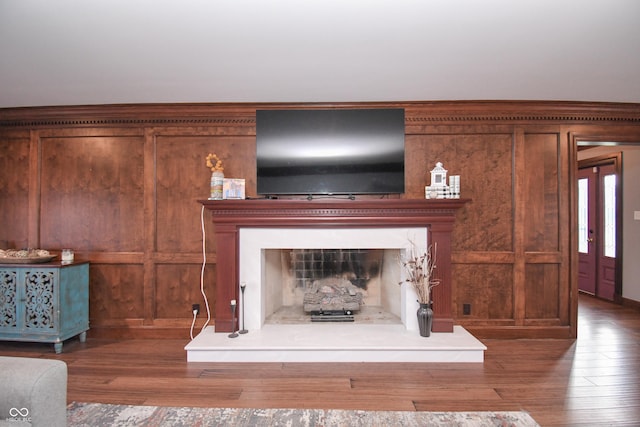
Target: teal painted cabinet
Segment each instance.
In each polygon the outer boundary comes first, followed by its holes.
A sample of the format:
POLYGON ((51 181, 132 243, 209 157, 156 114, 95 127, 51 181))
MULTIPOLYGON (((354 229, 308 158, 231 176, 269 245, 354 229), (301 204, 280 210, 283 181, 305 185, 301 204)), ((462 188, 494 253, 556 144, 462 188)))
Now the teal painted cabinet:
POLYGON ((15 341, 45 342, 53 343, 56 354, 62 352, 63 341, 78 335, 81 342, 86 341, 86 332, 89 328, 89 262, 74 262, 66 264, 61 262, 50 262, 42 264, 0 264, 0 340, 15 341))

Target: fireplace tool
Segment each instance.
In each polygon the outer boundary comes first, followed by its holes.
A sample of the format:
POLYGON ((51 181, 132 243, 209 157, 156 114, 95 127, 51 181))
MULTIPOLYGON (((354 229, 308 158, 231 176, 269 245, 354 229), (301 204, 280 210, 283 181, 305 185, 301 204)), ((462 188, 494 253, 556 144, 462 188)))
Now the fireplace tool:
POLYGON ((235 323, 236 314, 235 316, 236 310, 236 299, 232 300, 230 305, 232 314, 232 326, 233 332, 227 336, 230 338, 234 338, 238 337, 238 333, 236 333, 236 321, 235 323))
POLYGON ((241 289, 241 301, 242 321, 242 328, 239 332, 239 334, 244 334, 248 333, 248 331, 245 327, 245 302, 244 295, 246 286, 246 282, 242 282, 240 287, 241 289))

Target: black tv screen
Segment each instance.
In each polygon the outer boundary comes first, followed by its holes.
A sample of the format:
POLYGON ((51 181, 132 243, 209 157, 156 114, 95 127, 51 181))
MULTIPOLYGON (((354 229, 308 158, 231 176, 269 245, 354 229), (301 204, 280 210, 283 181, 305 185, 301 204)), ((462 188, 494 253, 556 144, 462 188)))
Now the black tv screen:
POLYGON ((404 109, 333 109, 329 110, 257 110, 256 115, 257 172, 257 194, 270 196, 285 195, 332 195, 391 194, 404 192, 404 109))

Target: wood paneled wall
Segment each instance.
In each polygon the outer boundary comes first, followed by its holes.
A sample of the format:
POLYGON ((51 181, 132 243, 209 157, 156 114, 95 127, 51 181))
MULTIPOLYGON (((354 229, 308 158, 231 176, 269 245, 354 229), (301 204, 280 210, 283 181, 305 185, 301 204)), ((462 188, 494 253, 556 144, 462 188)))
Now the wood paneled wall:
POLYGON ((206 320, 202 290, 207 294, 210 306, 214 307, 216 255, 210 218, 204 212, 207 263, 201 283, 202 259, 201 206, 196 200, 208 197, 210 173, 204 160, 207 153, 216 152, 224 161, 226 177, 246 178, 247 195, 256 196, 255 110, 259 108, 343 108, 404 107, 406 113, 406 198, 421 198, 436 160, 443 162, 450 174, 461 175, 462 197, 473 199, 458 215, 453 238, 453 313, 456 321, 480 337, 574 337, 577 311, 575 209, 576 140, 640 140, 640 105, 542 102, 418 102, 410 103, 305 105, 225 104, 120 105, 3 109, 0 113, 0 242, 12 247, 73 248, 78 258, 91 260, 90 307, 90 336, 133 337, 188 337, 192 318, 191 305, 198 302, 202 308, 195 327, 197 332, 206 320), (471 315, 463 315, 462 304, 471 304, 471 315))

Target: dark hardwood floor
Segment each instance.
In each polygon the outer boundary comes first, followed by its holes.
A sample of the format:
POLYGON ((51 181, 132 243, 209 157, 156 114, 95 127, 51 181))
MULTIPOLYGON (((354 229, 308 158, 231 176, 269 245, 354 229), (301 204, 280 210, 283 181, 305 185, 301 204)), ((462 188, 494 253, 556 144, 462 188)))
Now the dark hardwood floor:
POLYGON ((488 348, 484 364, 373 364, 367 363, 345 364, 247 364, 187 363, 183 347, 189 340, 127 340, 121 341, 89 339, 84 344, 75 339, 65 343, 63 355, 55 355, 52 346, 44 344, 0 342, 0 355, 63 359, 69 366, 68 401, 78 401, 149 405, 238 407, 283 407, 423 411, 526 410, 543 426, 640 425, 640 311, 580 295, 578 340, 482 340, 488 348))

